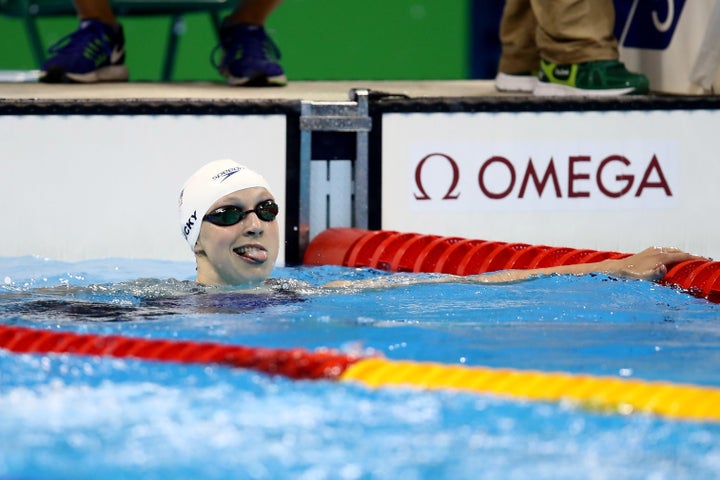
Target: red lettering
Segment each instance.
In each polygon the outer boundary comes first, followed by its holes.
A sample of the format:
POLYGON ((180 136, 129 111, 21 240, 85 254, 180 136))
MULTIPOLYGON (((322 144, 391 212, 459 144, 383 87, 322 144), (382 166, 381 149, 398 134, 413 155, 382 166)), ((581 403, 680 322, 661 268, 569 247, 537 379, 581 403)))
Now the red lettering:
POLYGON ((458 165, 453 158, 445 154, 439 153, 431 153, 422 158, 418 164, 415 171, 415 182, 420 192, 420 195, 414 194, 416 200, 430 200, 431 198, 426 192, 422 183, 421 172, 426 161, 433 156, 438 156, 444 158, 450 163, 452 170, 452 179, 451 184, 447 192, 443 197, 443 200, 456 199, 459 197, 460 193, 453 193, 459 181, 460 174, 458 165))
POLYGON ((531 157, 528 164, 521 186, 519 193, 518 198, 524 198, 527 185, 531 177, 540 198, 549 179, 552 178, 555 194, 558 199, 562 197, 553 158, 551 158, 542 180, 539 180, 531 157))
POLYGON ((513 188, 516 180, 516 175, 515 170, 511 162, 506 158, 499 156, 493 156, 482 164, 478 176, 478 180, 481 191, 490 199, 501 199, 507 197, 513 188), (485 172, 489 166, 494 163, 500 163, 506 166, 510 174, 510 181, 508 187, 503 191, 498 193, 494 193, 487 189, 484 179, 485 172))
POLYGON ((588 156, 570 156, 569 159, 568 186, 568 198, 590 197, 590 192, 586 191, 576 191, 574 187, 574 182, 577 180, 588 180, 591 175, 584 173, 575 173, 575 164, 579 162, 589 162, 591 158, 588 156))
POLYGON ((611 155, 603 160, 598 167, 597 179, 597 184, 600 191, 607 196, 611 198, 618 198, 623 196, 631 189, 634 182, 634 176, 625 174, 623 175, 618 175, 614 178, 618 181, 626 181, 625 186, 620 190, 615 192, 608 189, 603 182, 603 172, 606 166, 613 162, 619 162, 627 166, 629 166, 631 162, 625 157, 620 155, 611 155))
POLYGON ((642 192, 645 188, 662 188, 667 196, 671 198, 672 194, 656 155, 653 156, 638 187, 638 189, 635 195, 637 197, 641 196, 642 192), (659 178, 659 182, 650 182, 649 179, 652 171, 656 171, 659 178))
MULTIPOLYGON (((517 195, 517 199, 524 199, 534 188, 539 198, 547 197, 564 198, 561 186, 564 179, 559 178, 557 163, 552 156, 544 169, 540 166, 536 166, 532 156, 528 160, 523 171, 517 171, 512 161, 501 155, 495 155, 486 159, 480 166, 477 179, 480 190, 485 197, 492 200, 499 200, 507 198, 513 194, 518 176, 522 177, 517 195)), ((590 155, 571 155, 567 157, 567 198, 587 198, 599 195, 613 199, 628 196, 633 189, 639 170, 628 157, 621 154, 611 154, 601 160, 596 169, 590 155), (594 182, 598 189, 589 187, 594 182)), ((454 158, 446 154, 436 152, 427 155, 420 160, 415 169, 415 181, 418 193, 413 194, 416 200, 430 200, 431 196, 426 191, 422 181, 422 173, 427 161, 435 157, 440 157, 439 161, 449 163, 451 170, 451 178, 447 180, 449 186, 442 200, 453 200, 459 198, 460 192, 456 191, 461 175, 459 165, 454 158)), ((670 198, 673 194, 656 153, 645 169, 634 196, 641 197, 646 189, 660 189, 670 198)))

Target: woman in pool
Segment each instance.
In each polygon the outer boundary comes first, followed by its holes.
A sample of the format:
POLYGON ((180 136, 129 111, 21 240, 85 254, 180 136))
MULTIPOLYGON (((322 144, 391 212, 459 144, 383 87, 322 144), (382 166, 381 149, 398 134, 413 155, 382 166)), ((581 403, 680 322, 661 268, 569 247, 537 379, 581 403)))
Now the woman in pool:
MULTIPOLYGON (((195 256, 197 265, 197 282, 204 285, 231 285, 248 288, 259 286, 269 277, 278 255, 279 247, 279 231, 276 217, 279 210, 266 180, 259 174, 231 160, 217 160, 204 165, 187 180, 180 194, 179 205, 182 232, 195 256)), ((362 281, 345 281, 331 282, 327 287, 381 288, 416 283, 470 282, 481 283, 504 283, 522 280, 538 275, 602 273, 620 277, 653 280, 664 277, 669 265, 688 260, 704 258, 673 248, 651 247, 637 254, 621 259, 611 259, 593 263, 523 270, 509 270, 465 277, 449 275, 433 277, 394 276, 362 281)))

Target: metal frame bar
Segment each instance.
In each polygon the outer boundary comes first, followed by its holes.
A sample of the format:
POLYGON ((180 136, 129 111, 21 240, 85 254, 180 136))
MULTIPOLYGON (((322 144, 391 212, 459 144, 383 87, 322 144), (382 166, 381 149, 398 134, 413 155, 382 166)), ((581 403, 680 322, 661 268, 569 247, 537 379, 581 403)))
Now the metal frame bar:
POLYGON ((367 229, 369 220, 368 205, 369 163, 369 133, 372 127, 372 120, 369 115, 369 90, 359 89, 351 91, 349 101, 341 102, 301 101, 300 128, 301 133, 300 144, 300 189, 299 200, 300 248, 303 253, 311 239, 309 230, 311 193, 310 188, 311 179, 312 143, 313 131, 352 132, 356 133, 356 157, 353 161, 353 216, 352 227, 367 229))

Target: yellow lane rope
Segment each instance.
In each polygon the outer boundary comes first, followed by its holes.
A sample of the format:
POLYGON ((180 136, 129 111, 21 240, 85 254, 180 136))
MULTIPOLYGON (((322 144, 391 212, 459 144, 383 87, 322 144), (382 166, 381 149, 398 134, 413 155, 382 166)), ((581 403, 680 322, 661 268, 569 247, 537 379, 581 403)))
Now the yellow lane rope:
POLYGON ((452 389, 477 393, 484 393, 538 401, 569 401, 591 409, 625 414, 636 413, 648 413, 681 420, 720 421, 720 388, 664 382, 654 382, 635 379, 594 376, 588 375, 519 370, 390 360, 378 358, 361 359, 348 367, 339 379, 346 381, 355 381, 374 388, 388 386, 407 386, 431 389, 452 389))
POLYGON ((151 360, 191 362, 215 362, 298 379, 335 379, 360 382, 370 387, 407 386, 434 389, 453 389, 477 393, 487 393, 540 401, 570 401, 587 408, 624 414, 642 412, 680 419, 720 422, 720 388, 665 382, 652 382, 624 378, 491 368, 485 367, 389 360, 380 358, 357 358, 333 352, 310 352, 299 349, 284 350, 184 341, 153 340, 119 336, 108 336, 0 325, 0 348, 19 353, 63 353, 140 358, 151 360))

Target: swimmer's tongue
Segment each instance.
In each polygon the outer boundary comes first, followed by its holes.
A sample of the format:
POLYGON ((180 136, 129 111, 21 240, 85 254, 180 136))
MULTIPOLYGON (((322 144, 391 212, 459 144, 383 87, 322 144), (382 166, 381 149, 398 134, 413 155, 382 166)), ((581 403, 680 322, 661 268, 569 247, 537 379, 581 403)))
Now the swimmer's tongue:
POLYGON ((245 246, 234 250, 240 256, 246 259, 251 261, 260 263, 268 260, 268 253, 266 250, 254 247, 245 246))

